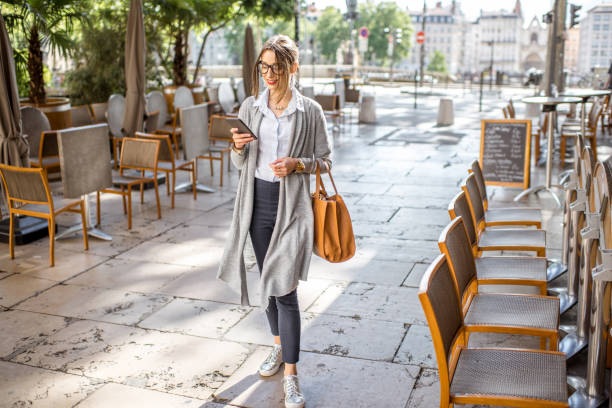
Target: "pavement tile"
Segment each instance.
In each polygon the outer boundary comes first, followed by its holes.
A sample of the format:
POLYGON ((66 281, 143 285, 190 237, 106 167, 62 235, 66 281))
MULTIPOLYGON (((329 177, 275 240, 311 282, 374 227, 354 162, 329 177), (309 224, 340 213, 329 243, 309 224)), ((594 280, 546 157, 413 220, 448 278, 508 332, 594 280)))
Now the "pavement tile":
POLYGON ((435 357, 435 353, 429 327, 418 325, 411 325, 398 350, 397 355, 393 360, 394 363, 417 365, 422 367, 437 368, 435 357))
POLYGON ((400 208, 389 221, 391 223, 403 225, 409 228, 416 225, 426 225, 434 228, 435 226, 444 228, 449 222, 449 216, 447 210, 437 209, 428 209, 406 208, 400 208))
POLYGON ((355 257, 345 262, 336 264, 332 264, 316 256, 313 255, 309 272, 309 277, 331 279, 338 281, 359 282, 366 282, 378 284, 393 285, 399 286, 403 281, 407 275, 410 269, 410 264, 402 262, 387 261, 375 259, 368 259, 364 257, 355 257))
POLYGON ((427 324, 417 295, 418 290, 414 288, 385 286, 360 283, 345 284, 339 283, 329 287, 307 311, 315 313, 324 313, 359 318, 366 318, 413 324, 427 324))
POLYGON ((132 408, 136 407, 159 408, 171 408, 175 407, 198 408, 214 408, 223 406, 213 403, 206 403, 200 399, 195 399, 142 388, 138 388, 114 383, 109 383, 104 385, 78 404, 76 408, 104 408, 108 407, 119 408, 132 408))
POLYGON ((43 293, 20 304, 18 309, 23 310, 77 318, 97 320, 108 322, 126 324, 135 324, 171 300, 168 296, 156 295, 146 295, 122 291, 73 285, 59 285, 43 293))
POLYGON ((160 288, 186 273, 192 272, 195 268, 190 266, 176 265, 139 261, 135 261, 124 259, 111 259, 67 281, 65 284, 113 289, 117 290, 138 292, 141 293, 154 293, 158 292, 160 288))
POLYGON ((4 361, 0 361, 0 390, 2 390, 2 397, 0 401, 0 408, 16 408, 21 407, 44 408, 58 408, 71 407, 83 399, 97 388, 103 384, 99 381, 81 376, 67 374, 4 361))
POLYGON ((392 186, 385 182, 383 178, 379 183, 373 183, 351 182, 343 182, 341 185, 337 186, 341 195, 345 193, 362 194, 384 194, 392 186))
POLYGON ((16 258, 8 262, 17 264, 21 272, 29 276, 42 278, 57 281, 62 281, 74 276, 108 259, 108 257, 91 254, 86 251, 78 253, 67 250, 59 249, 59 244, 55 249, 55 266, 49 266, 48 249, 42 250, 38 250, 38 254, 28 258, 16 258))
POLYGON ((19 274, 15 274, 4 279, 0 280, 0 305, 2 306, 9 307, 23 300, 36 295, 52 286, 57 284, 57 282, 51 280, 19 274))
POLYGON ((382 207, 377 209, 377 211, 372 211, 372 207, 357 204, 352 206, 348 207, 352 222, 355 224, 363 221, 372 222, 386 222, 393 217, 396 212, 397 208, 387 207, 382 207))
POLYGON ((233 201, 220 206, 197 217, 189 221, 189 225, 201 225, 215 227, 228 227, 231 225, 231 221, 234 207, 233 201))
POLYGON ((132 229, 128 229, 128 221, 127 214, 115 214, 106 216, 102 215, 100 228, 106 233, 112 236, 120 236, 133 237, 142 240, 149 239, 162 233, 180 224, 180 222, 169 220, 164 220, 162 211, 162 219, 149 219, 142 216, 132 214, 132 229))
POLYGON ((420 285, 421 279, 426 271, 430 264, 428 263, 415 263, 408 276, 401 286, 413 287, 418 288, 420 285))
POLYGON ((0 311, 0 320, 2 323, 2 330, 0 330, 0 357, 6 358, 13 353, 20 351, 37 344, 50 335, 65 327, 69 323, 65 318, 61 317, 37 313, 33 313, 17 310, 7 310, 5 311, 0 311))
POLYGON ((234 305, 208 301, 185 299, 175 299, 162 308, 138 324, 139 327, 186 334, 211 338, 219 338, 248 313, 250 309, 234 305))
POLYGON ((204 247, 200 245, 192 244, 185 244, 181 245, 157 242, 153 241, 147 241, 118 256, 118 258, 171 264, 204 267, 218 265, 223 252, 223 247, 204 247))
MULTIPOLYGON (((348 358, 314 353, 303 352, 299 364, 300 386, 306 398, 306 405, 310 407, 405 407, 419 371, 417 366, 404 366, 390 363, 348 358)), ((269 348, 259 347, 245 362, 223 385, 214 395, 217 402, 225 402, 234 405, 255 408, 284 407, 283 389, 281 381, 282 375, 281 371, 272 377, 262 378, 256 371, 269 352, 269 348)))
POLYGON ((440 388, 438 372, 437 370, 423 369, 412 391, 407 407, 414 408, 431 408, 440 406, 439 397, 440 399, 440 388))
POLYGON ((459 192, 459 188, 455 189, 444 186, 428 186, 427 188, 423 188, 423 186, 408 185, 402 184, 397 184, 390 187, 386 194, 393 196, 417 196, 422 204, 431 197, 436 198, 443 198, 448 200, 448 202, 459 192))
POLYGON ((99 322, 77 321, 49 338, 38 346, 16 357, 14 361, 34 366, 67 372, 120 383, 134 387, 145 388, 205 400, 243 363, 249 352, 247 348, 236 343, 226 342, 178 334, 160 332, 99 322))
POLYGON ((228 231, 227 228, 211 227, 200 225, 195 225, 184 223, 152 239, 151 241, 175 244, 183 244, 196 245, 202 248, 219 247, 223 248, 228 231))

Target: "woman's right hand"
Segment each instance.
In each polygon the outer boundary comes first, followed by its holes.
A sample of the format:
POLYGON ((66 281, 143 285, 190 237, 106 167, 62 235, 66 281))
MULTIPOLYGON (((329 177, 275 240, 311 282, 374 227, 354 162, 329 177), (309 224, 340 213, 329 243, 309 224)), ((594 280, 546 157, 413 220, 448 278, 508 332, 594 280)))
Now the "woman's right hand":
POLYGON ((240 150, 244 148, 245 145, 254 140, 254 139, 251 134, 247 133, 238 133, 238 128, 231 128, 230 130, 232 134, 232 138, 235 146, 235 148, 240 150))

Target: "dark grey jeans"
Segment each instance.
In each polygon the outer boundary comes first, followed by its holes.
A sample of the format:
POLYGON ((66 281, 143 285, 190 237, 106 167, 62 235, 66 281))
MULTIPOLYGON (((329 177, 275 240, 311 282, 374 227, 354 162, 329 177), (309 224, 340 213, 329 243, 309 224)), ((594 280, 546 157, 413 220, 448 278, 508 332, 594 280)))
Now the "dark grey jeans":
MULTIPOLYGON (((299 361, 300 339, 301 325, 297 294, 296 289, 290 293, 282 296, 270 297, 266 314, 273 336, 280 336, 282 347, 282 358, 285 363, 294 364, 299 361)), ((269 246, 276 219, 280 184, 255 178, 253 214, 249 230, 258 266, 261 273, 265 256, 269 246)))

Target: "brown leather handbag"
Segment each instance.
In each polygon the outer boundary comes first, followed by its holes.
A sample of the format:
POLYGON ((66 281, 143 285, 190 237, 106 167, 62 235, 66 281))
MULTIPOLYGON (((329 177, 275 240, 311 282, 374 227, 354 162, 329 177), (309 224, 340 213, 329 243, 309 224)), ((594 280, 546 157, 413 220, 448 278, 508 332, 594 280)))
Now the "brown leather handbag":
POLYGON ((316 169, 316 189, 312 197, 312 202, 314 217, 314 241, 313 252, 317 255, 326 260, 333 263, 343 262, 351 258, 356 252, 355 242, 350 215, 346 206, 342 198, 338 193, 330 171, 328 173, 336 195, 328 196, 323 184, 320 172, 320 167, 317 160, 316 169))

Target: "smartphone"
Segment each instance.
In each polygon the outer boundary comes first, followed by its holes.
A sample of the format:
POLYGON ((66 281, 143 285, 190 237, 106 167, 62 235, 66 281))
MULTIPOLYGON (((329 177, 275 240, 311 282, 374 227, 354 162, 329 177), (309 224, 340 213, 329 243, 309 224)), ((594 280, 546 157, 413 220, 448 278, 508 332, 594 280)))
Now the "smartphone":
POLYGON ((226 118, 227 123, 229 124, 230 128, 237 128, 240 134, 241 133, 247 133, 251 135, 254 139, 257 139, 257 137, 249 128, 240 118, 226 118))

